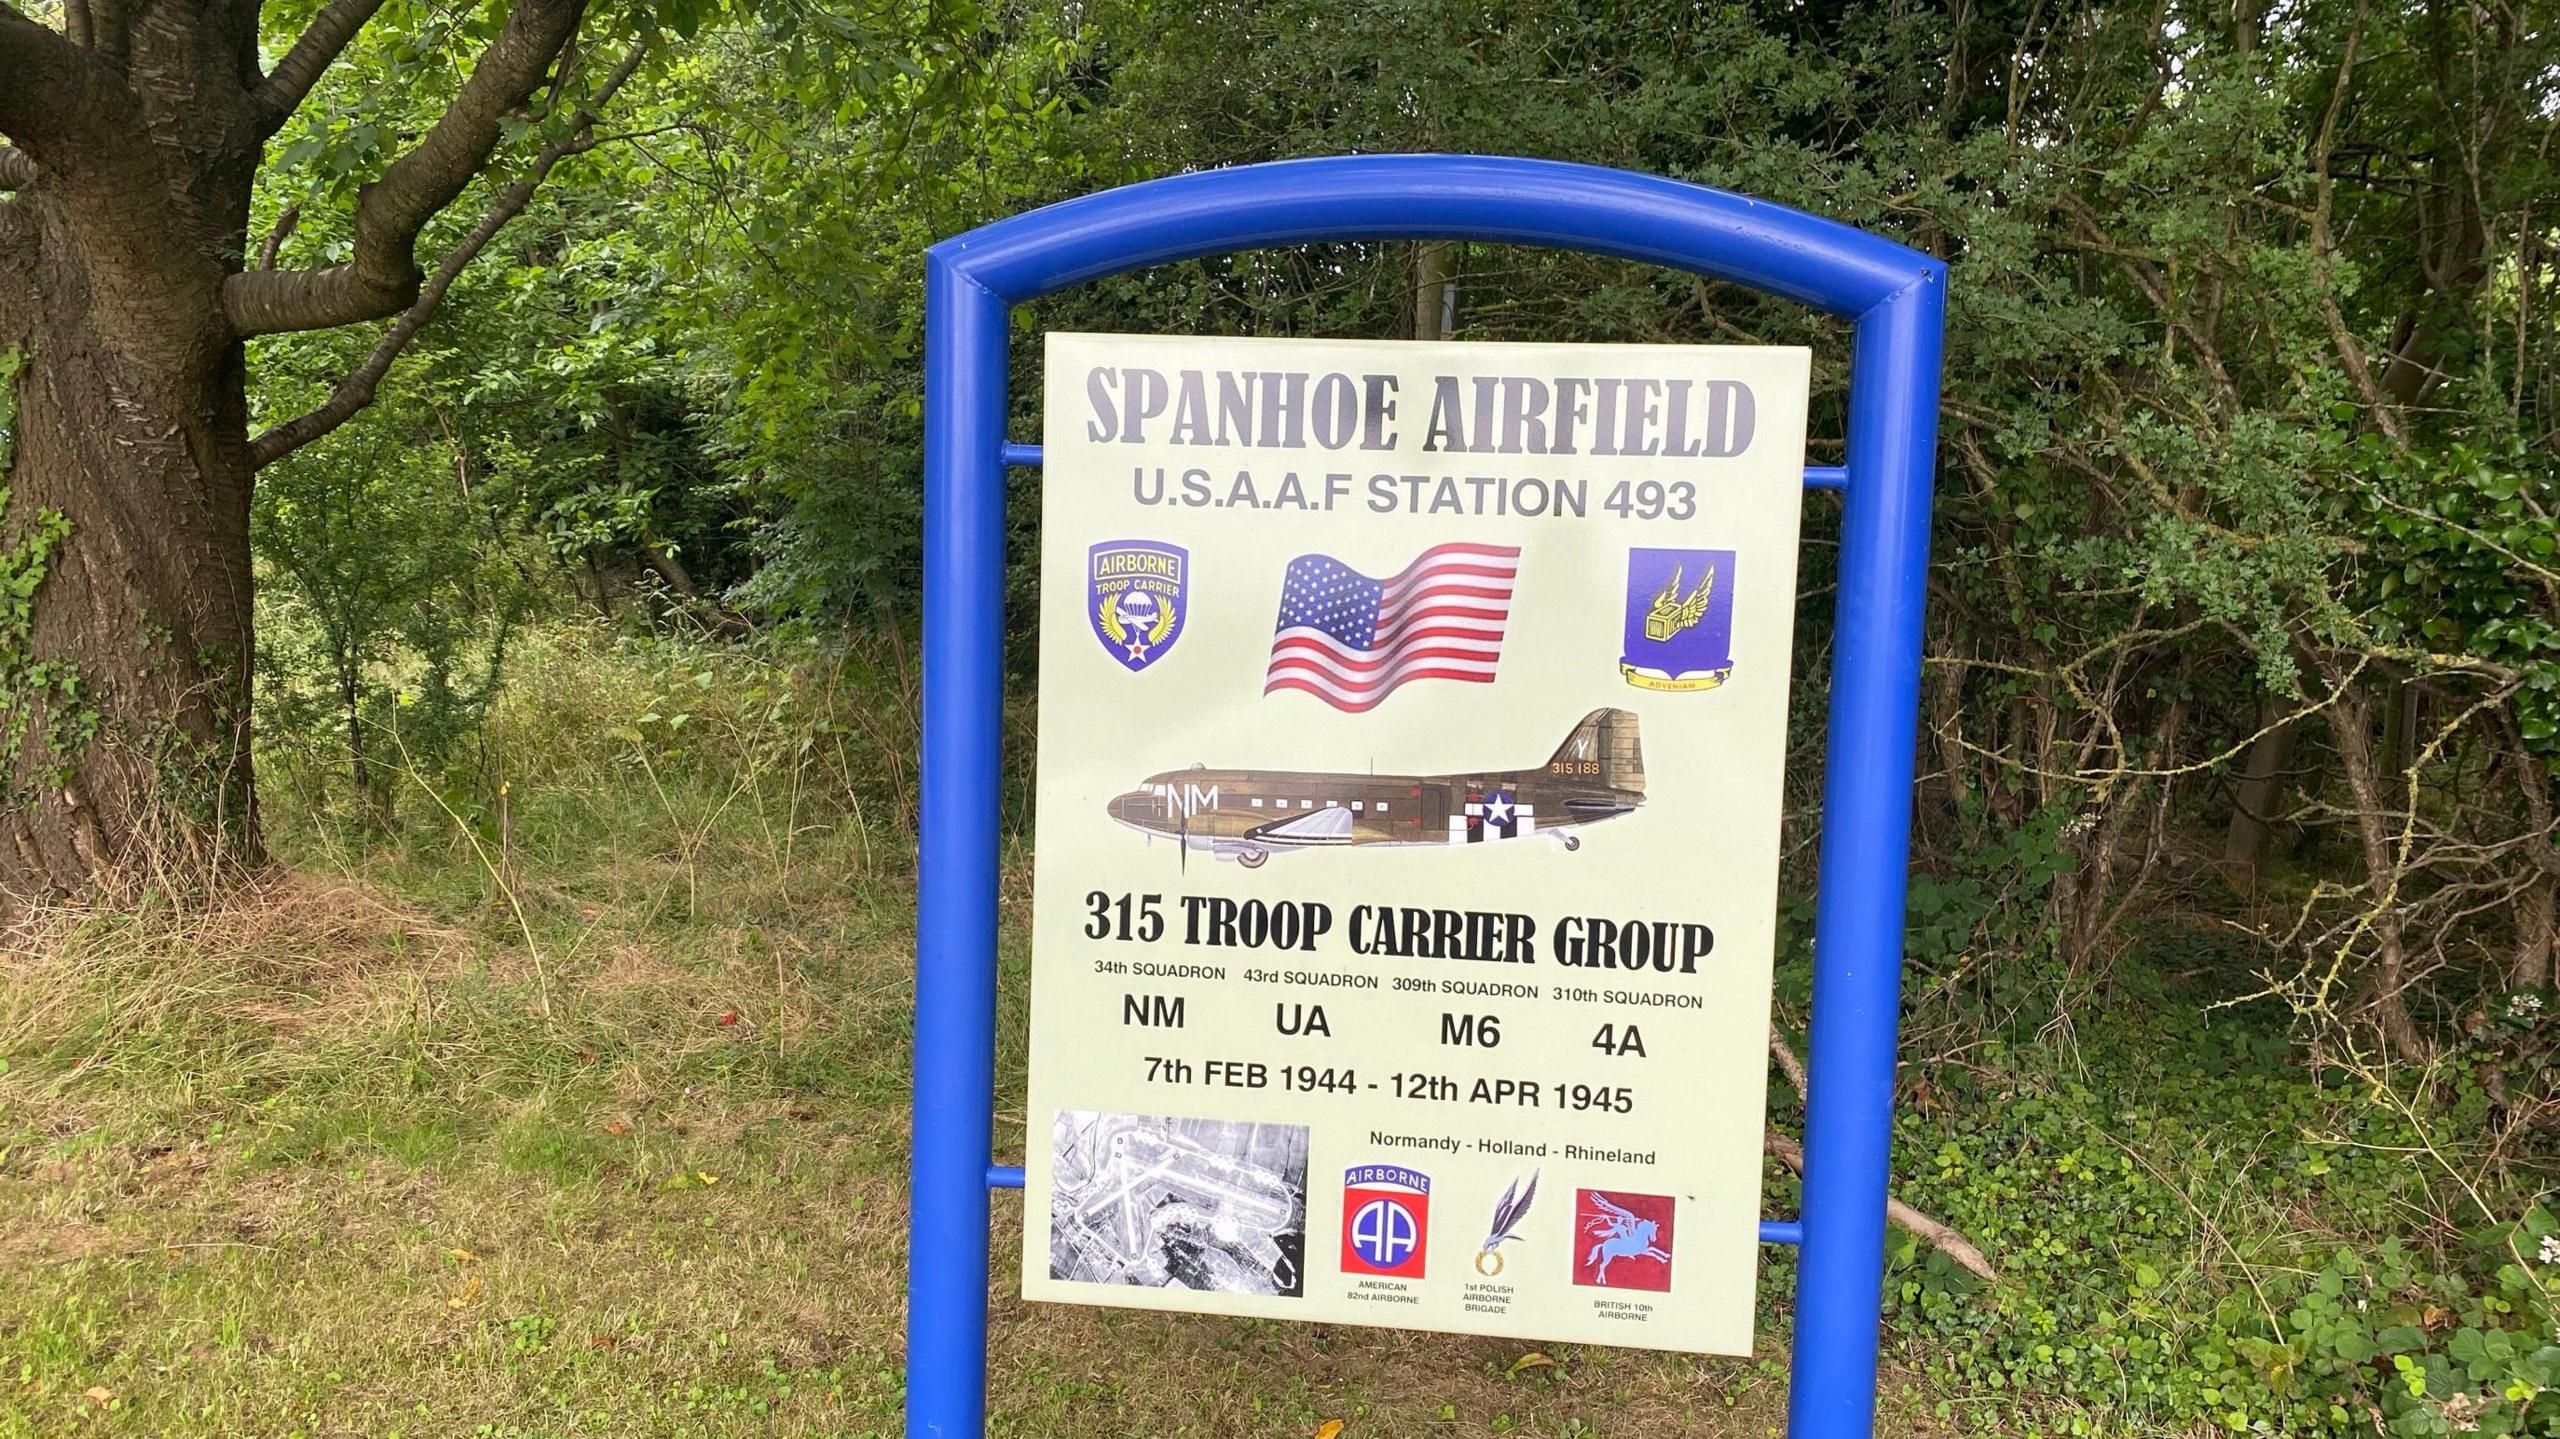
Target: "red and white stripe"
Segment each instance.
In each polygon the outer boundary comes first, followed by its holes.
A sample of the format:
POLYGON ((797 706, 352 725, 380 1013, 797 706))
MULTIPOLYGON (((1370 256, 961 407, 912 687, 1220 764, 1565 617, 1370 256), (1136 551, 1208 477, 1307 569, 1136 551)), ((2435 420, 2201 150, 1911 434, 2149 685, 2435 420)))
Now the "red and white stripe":
POLYGON ((1302 690, 1346 712, 1366 712, 1406 681, 1429 678, 1488 684, 1494 680, 1518 568, 1519 547, 1455 543, 1431 547, 1386 582, 1371 647, 1359 650, 1312 626, 1293 626, 1276 632, 1266 676, 1265 694, 1284 689, 1302 690))

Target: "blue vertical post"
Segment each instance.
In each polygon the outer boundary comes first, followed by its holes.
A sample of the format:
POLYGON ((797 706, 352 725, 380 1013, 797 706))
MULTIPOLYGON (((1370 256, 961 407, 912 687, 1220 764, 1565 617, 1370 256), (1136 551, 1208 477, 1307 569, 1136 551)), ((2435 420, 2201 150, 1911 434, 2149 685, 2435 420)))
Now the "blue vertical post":
POLYGON ((1790 1439, 1868 1439, 1873 1423, 1897 1029, 1944 293, 1944 269, 1931 262, 1925 274, 1859 317, 1852 356, 1844 516, 1836 610, 1815 937, 1800 1262, 1790 1382, 1790 1439))
POLYGON ((976 1439, 983 1433, 990 1238, 989 1166, 993 1105, 1004 586, 1004 485, 1000 458, 1006 405, 1007 304, 937 256, 928 265, 924 561, 924 683, 907 1337, 909 1439, 976 1439))

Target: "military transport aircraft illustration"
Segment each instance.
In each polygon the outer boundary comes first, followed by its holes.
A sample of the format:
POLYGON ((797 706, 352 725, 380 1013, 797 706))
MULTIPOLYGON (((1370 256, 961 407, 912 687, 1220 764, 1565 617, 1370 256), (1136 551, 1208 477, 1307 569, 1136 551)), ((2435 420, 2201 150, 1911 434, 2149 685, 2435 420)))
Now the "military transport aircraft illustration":
POLYGON ((1185 857, 1194 849, 1256 869, 1278 851, 1319 848, 1468 844, 1546 835, 1572 851, 1581 844, 1573 829, 1633 812, 1644 803, 1645 779, 1635 714, 1623 709, 1601 707, 1580 719, 1546 763, 1533 769, 1425 775, 1193 768, 1159 773, 1107 803, 1108 817, 1147 835, 1177 840, 1185 857))

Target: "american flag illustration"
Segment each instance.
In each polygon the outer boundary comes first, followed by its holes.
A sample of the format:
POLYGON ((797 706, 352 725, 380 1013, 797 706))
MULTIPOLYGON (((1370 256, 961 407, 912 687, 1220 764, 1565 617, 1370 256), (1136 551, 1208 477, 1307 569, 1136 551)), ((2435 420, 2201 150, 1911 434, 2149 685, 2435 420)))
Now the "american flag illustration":
POLYGON ((1429 547, 1395 576, 1376 580, 1327 555, 1304 555, 1292 561, 1285 576, 1264 691, 1300 689, 1346 712, 1366 712, 1410 679, 1446 679, 1488 684, 1494 679, 1518 567, 1518 547, 1454 543, 1429 547))

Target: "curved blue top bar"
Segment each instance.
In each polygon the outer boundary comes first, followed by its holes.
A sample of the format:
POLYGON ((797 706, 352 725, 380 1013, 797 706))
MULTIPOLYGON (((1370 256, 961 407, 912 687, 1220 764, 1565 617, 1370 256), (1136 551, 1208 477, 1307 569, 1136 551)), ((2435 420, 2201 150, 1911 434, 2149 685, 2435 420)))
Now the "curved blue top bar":
POLYGON ((1134 268, 1250 248, 1315 241, 1457 239, 1583 250, 1707 274, 1853 318, 1914 283, 1943 277, 1942 262, 1904 246, 1785 206, 1655 176, 1563 162, 1484 156, 1384 155, 1303 159, 1191 173, 1076 198, 995 222, 931 247, 931 260, 1012 303, 1134 268))

